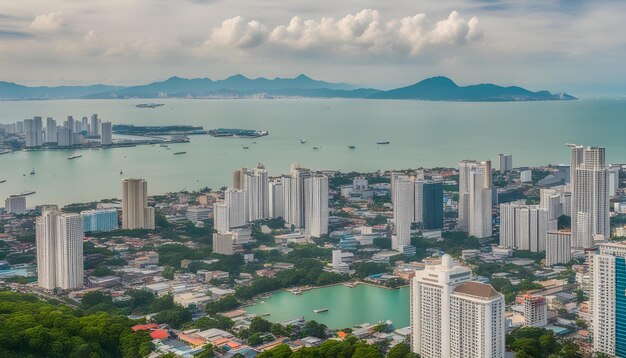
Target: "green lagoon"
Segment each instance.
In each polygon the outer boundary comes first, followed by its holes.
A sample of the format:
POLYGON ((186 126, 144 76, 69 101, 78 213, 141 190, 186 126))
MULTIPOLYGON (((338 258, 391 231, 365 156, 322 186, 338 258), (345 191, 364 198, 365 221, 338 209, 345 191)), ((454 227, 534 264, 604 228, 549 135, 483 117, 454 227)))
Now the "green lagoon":
POLYGON ((142 100, 82 100, 0 101, 0 123, 9 123, 35 116, 52 117, 61 123, 69 114, 79 119, 97 112, 105 122, 145 125, 185 124, 202 126, 206 129, 225 127, 269 130, 270 136, 254 139, 234 139, 191 136, 191 143, 172 145, 170 150, 157 146, 144 146, 98 150, 68 150, 17 152, 0 156, 0 188, 0 198, 27 191, 37 191, 28 198, 28 206, 45 203, 63 204, 120 197, 122 177, 146 178, 150 194, 197 189, 207 186, 215 189, 230 185, 233 169, 263 163, 273 176, 288 172, 290 164, 295 162, 314 169, 335 169, 345 171, 363 171, 456 165, 460 159, 497 159, 498 153, 511 153, 515 166, 568 162, 569 157, 565 142, 606 146, 608 162, 626 162, 626 143, 619 133, 626 133, 626 99, 584 99, 575 101, 497 103, 432 102, 416 101, 306 99, 238 100, 163 99, 164 107, 144 109, 134 107, 142 100), (66 157, 82 153, 81 158, 69 161, 66 157), (376 145, 379 140, 391 141, 390 145, 376 145), (172 155, 178 151, 187 151, 186 155, 172 155), (307 144, 300 144, 300 138, 307 139, 307 144), (34 168, 36 175, 28 174, 34 168))
POLYGON ((409 287, 404 287, 392 290, 362 284, 352 288, 341 285, 331 286, 305 291, 300 295, 295 295, 287 291, 274 292, 270 298, 261 299, 253 305, 245 308, 248 313, 261 314, 271 314, 263 318, 272 322, 276 322, 303 317, 307 320, 315 320, 324 324, 333 329, 340 329, 367 322, 373 324, 381 321, 392 320, 395 328, 405 327, 409 325, 409 287), (314 309, 328 308, 328 312, 314 313, 314 309))

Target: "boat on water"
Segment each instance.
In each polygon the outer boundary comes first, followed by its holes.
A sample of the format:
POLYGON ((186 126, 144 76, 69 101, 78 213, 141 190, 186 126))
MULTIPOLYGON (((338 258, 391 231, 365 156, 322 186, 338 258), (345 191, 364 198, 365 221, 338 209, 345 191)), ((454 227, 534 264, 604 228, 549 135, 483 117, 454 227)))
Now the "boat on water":
POLYGON ((7 180, 0 180, 0 184, 3 183, 7 182, 5 181, 7 180))
POLYGON ((70 160, 82 157, 82 155, 74 155, 69 157, 66 159, 70 160))
POLYGON ((270 315, 270 313, 262 313, 264 314, 259 314, 260 317, 265 317, 270 315))
POLYGON ((164 106, 164 104, 158 103, 143 103, 135 105, 135 107, 140 108, 155 108, 159 107, 164 106))
POLYGON ((377 141, 377 144, 383 144, 381 145, 390 144, 390 141, 387 141, 383 140, 381 141, 377 141))
POLYGON ((241 148, 245 149, 249 149, 249 147, 248 146, 244 146, 241 148))
POLYGON ((120 175, 124 174, 123 173, 122 169, 120 172, 120 175))
POLYGON ((313 149, 316 150, 320 149, 322 147, 316 146, 314 146, 313 149))
POLYGON ((300 143, 302 144, 304 144, 308 141, 302 138, 300 138, 300 143))
POLYGON ((168 147, 168 145, 166 144, 162 144, 164 143, 160 144, 160 147, 168 147))
POLYGON ((37 193, 34 191, 26 191, 28 192, 23 192, 19 195, 22 196, 26 196, 31 195, 37 193))
POLYGON ((176 155, 180 155, 188 153, 186 151, 182 151, 180 152, 175 152, 172 154, 176 155))
POLYGON ((354 149, 357 147, 353 145, 349 145, 348 148, 350 149, 354 149))
POLYGON ((269 135, 269 132, 266 130, 264 130, 238 129, 236 128, 219 128, 213 129, 208 131, 208 134, 214 137, 228 137, 249 138, 256 138, 269 135))
POLYGON ((30 175, 35 175, 36 173, 34 169, 35 168, 33 168, 30 173, 30 175))
POLYGON ((326 312, 330 309, 326 308, 322 308, 320 309, 316 309, 315 308, 314 313, 321 313, 326 312))

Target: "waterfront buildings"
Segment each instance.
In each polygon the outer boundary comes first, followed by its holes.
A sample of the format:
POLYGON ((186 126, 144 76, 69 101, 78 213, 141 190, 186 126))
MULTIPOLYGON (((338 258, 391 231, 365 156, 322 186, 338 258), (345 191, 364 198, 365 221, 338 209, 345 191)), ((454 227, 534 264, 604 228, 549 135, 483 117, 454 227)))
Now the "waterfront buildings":
POLYGON ((80 212, 83 222, 83 228, 85 232, 105 232, 115 230, 119 228, 118 219, 118 211, 115 209, 100 209, 96 210, 89 210, 80 212))
POLYGON ((534 327, 542 327, 547 325, 547 300, 543 297, 530 294, 526 294, 523 298, 524 312, 524 325, 534 327))
POLYGON ((25 135, 25 146, 28 148, 42 147, 43 143, 43 124, 42 117, 36 116, 32 119, 25 119, 23 122, 23 127, 25 135))
POLYGON ((122 229, 146 229, 155 230, 155 213, 154 208, 147 206, 147 182, 142 179, 124 179, 122 183, 122 229))
POLYGON ((233 173, 233 179, 232 188, 235 189, 244 189, 245 175, 246 177, 247 171, 248 173, 247 168, 243 168, 239 170, 235 170, 233 173))
POLYGON ((26 196, 22 195, 10 195, 5 201, 5 209, 8 213, 19 214, 25 214, 27 209, 26 204, 26 196))
POLYGON ((571 216, 572 236, 572 245, 576 247, 585 248, 593 247, 595 238, 599 235, 606 240, 610 237, 609 206, 609 174, 605 162, 605 148, 572 146, 571 151, 572 160, 570 169, 573 176, 572 187, 572 212, 571 216))
POLYGON ((97 117, 99 116, 97 114, 93 114, 90 119, 89 134, 95 136, 96 136, 100 135, 101 125, 101 119, 97 117))
POLYGON ((439 263, 428 263, 423 270, 417 272, 411 283, 410 311, 412 351, 424 358, 489 357, 504 357, 505 337, 504 298, 489 285, 470 281, 471 270, 458 265, 449 255, 444 255, 439 263))
MULTIPOLYGON (((535 252, 540 252, 545 251, 546 243, 546 234, 549 228, 548 224, 548 211, 537 205, 525 205, 524 200, 505 204, 500 204, 500 246, 535 252)), ((555 227, 551 230, 556 230, 556 222, 554 220, 555 227)))
POLYGON ((502 173, 510 171, 513 169, 512 159, 512 155, 508 154, 509 155, 503 154, 499 154, 499 169, 502 173))
POLYGON ((38 275, 38 286, 50 290, 57 288, 66 289, 75 289, 83 286, 83 246, 82 242, 84 234, 81 215, 74 213, 61 213, 56 206, 47 206, 42 209, 42 215, 36 220, 36 240, 38 275))
POLYGON ((46 121, 45 139, 45 143, 56 143, 57 141, 57 127, 56 122, 52 117, 48 117, 46 121))
POLYGON ((571 232, 549 232, 546 235, 546 257, 545 262, 546 266, 561 265, 567 264, 571 259, 571 232))
POLYGON ((341 273, 345 273, 349 271, 349 264, 344 262, 343 259, 343 255, 341 250, 333 250, 332 253, 332 266, 334 271, 341 273))
POLYGON ((111 145, 112 143, 112 123, 110 122, 102 122, 101 124, 100 135, 100 139, 101 145, 111 145))
MULTIPOLYGON (((593 288, 590 297, 593 319, 593 341, 594 351, 608 354, 612 356, 626 357, 626 314, 626 297, 624 293, 626 289, 626 245, 619 243, 599 244, 599 252, 592 256, 591 279, 593 288)), ((581 177, 577 176, 576 181, 581 177)))
POLYGON ((284 217, 283 192, 282 182, 279 178, 269 183, 269 217, 274 218, 284 217))

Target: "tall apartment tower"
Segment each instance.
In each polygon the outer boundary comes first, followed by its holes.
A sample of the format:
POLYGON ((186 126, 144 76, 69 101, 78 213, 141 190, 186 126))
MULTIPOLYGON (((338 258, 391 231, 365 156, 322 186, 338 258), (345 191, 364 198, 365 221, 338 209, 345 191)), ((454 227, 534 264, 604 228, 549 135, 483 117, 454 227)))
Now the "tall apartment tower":
POLYGON ((626 312, 626 299, 624 295, 626 291, 626 245, 619 243, 599 244, 599 252, 592 256, 591 279, 593 287, 590 297, 593 319, 593 335, 594 351, 604 353, 618 357, 626 357, 626 316, 622 313, 626 312))
POLYGON ((470 167, 466 177, 464 178, 467 182, 465 186, 469 192, 463 194, 463 199, 467 201, 463 203, 464 214, 468 225, 467 230, 469 235, 479 238, 484 238, 492 235, 492 198, 493 194, 491 172, 491 161, 485 161, 480 163, 476 163, 470 167))
POLYGON ((243 168, 241 169, 235 170, 233 173, 233 179, 232 188, 235 189, 244 189, 244 187, 245 177, 248 172, 247 168, 243 168))
POLYGON ((601 235, 607 240, 610 236, 609 207, 609 180, 608 169, 605 163, 605 148, 595 147, 587 147, 582 149, 575 145, 572 149, 572 165, 571 170, 574 174, 572 189, 572 214, 571 218, 572 230, 572 246, 584 248, 594 247, 594 239, 595 235, 601 235), (580 153, 582 153, 582 161, 580 161, 580 153))
POLYGON ((233 228, 242 227, 248 223, 247 194, 245 190, 237 189, 229 189, 224 192, 224 203, 228 209, 228 223, 229 229, 233 228))
POLYGON ((248 212, 248 221, 254 221, 268 218, 270 217, 269 212, 270 203, 269 192, 269 179, 268 174, 264 167, 260 164, 255 168, 244 175, 244 190, 246 191, 248 212))
POLYGON ((497 357, 503 357, 505 345, 505 321, 504 312, 505 304, 503 296, 493 289, 490 285, 470 281, 471 271, 467 268, 460 266, 448 255, 443 255, 440 264, 427 264, 423 271, 417 271, 411 282, 410 297, 411 350, 424 358, 497 357))
POLYGON ((26 204, 26 196, 22 195, 10 195, 5 201, 5 210, 9 213, 22 214, 26 213, 27 209, 26 204))
POLYGON ((499 168, 500 172, 505 173, 503 172, 511 171, 513 168, 512 159, 512 155, 508 154, 509 155, 503 154, 499 154, 499 168))
POLYGON ((392 238, 392 249, 397 250, 402 246, 410 245, 410 239, 411 223, 414 222, 415 196, 415 184, 413 180, 406 176, 398 176, 395 180, 393 195, 393 209, 394 235, 392 238))
POLYGON ((57 127, 56 122, 52 117, 48 117, 46 122, 45 139, 45 143, 56 143, 57 141, 57 127))
POLYGON ((101 120, 96 113, 91 116, 90 127, 90 134, 93 135, 100 135, 100 132, 101 120))
POLYGON ((284 218, 285 214, 284 212, 283 193, 283 185, 281 180, 275 180, 269 183, 269 216, 272 218, 284 218))
POLYGON ((101 141, 101 145, 111 145, 112 143, 112 123, 110 122, 102 122, 101 125, 100 135, 101 141))
POLYGON ((329 187, 327 175, 314 174, 304 180, 304 196, 305 218, 305 233, 313 237, 319 237, 328 234, 329 210, 328 205, 329 187))
POLYGON ((443 228, 443 183, 439 182, 427 182, 423 184, 423 197, 422 201, 423 205, 422 212, 422 225, 424 229, 429 230, 439 229, 443 228))
POLYGON ((36 221, 36 238, 38 273, 38 286, 50 290, 57 288, 66 289, 75 289, 83 286, 84 273, 83 268, 83 239, 84 235, 81 215, 74 213, 61 213, 56 206, 43 207, 42 214, 36 221))
POLYGON ((528 250, 534 252, 540 252, 545 251, 546 245, 546 235, 548 231, 548 211, 537 205, 525 205, 523 201, 511 202, 513 203, 500 204, 500 246, 512 248, 514 247, 521 250, 528 250))
POLYGON ((284 176, 281 178, 283 186, 284 219, 289 225, 293 225, 296 228, 306 228, 305 205, 305 194, 304 183, 307 178, 311 177, 311 171, 292 163, 291 168, 291 176, 284 176))
POLYGON ((142 179, 124 179, 122 183, 122 229, 146 229, 155 230, 155 213, 154 208, 148 207, 147 202, 148 195, 147 192, 147 182, 142 179))
POLYGON ((571 259, 571 232, 549 232, 546 235, 546 254, 545 265, 548 266, 559 265, 557 264, 563 265, 567 264, 571 259))

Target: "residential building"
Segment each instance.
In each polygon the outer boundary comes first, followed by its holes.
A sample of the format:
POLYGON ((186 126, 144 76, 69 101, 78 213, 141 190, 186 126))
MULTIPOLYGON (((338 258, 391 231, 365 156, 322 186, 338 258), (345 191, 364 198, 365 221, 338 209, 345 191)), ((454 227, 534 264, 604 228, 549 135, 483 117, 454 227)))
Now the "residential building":
POLYGON ((155 213, 154 208, 148 207, 147 202, 148 195, 147 192, 147 182, 142 179, 124 179, 122 183, 122 229, 144 229, 155 230, 155 213))
POLYGON ((532 170, 524 170, 520 172, 520 182, 523 183, 532 183, 532 170))
POLYGON ((329 190, 328 177, 320 174, 316 174, 308 177, 304 180, 304 195, 305 223, 305 233, 310 236, 317 237, 328 234, 328 229, 329 213, 328 204, 329 190))
POLYGON ((10 195, 5 201, 5 210, 9 213, 18 214, 22 214, 26 213, 27 209, 26 204, 26 196, 22 195, 10 195))
POLYGON ((83 222, 83 227, 85 232, 105 232, 115 230, 119 228, 118 219, 118 213, 117 209, 100 209, 96 210, 89 210, 80 212, 83 222))
POLYGON ((534 327, 542 327, 547 325, 547 303, 545 297, 530 294, 526 294, 523 298, 524 306, 524 325, 534 327))
POLYGON ((548 231, 546 235, 546 257, 545 262, 546 266, 561 265, 567 264, 571 259, 571 232, 552 232, 548 231))
POLYGON ((509 155, 503 154, 499 154, 499 169, 502 173, 510 171, 513 169, 512 159, 512 155, 508 154, 509 155))
POLYGON ((57 141, 57 127, 56 122, 52 117, 48 117, 46 122, 45 137, 45 143, 56 143, 57 141))
POLYGON ((210 215, 213 211, 211 207, 201 206, 191 206, 187 208, 185 216, 189 220, 193 222, 203 221, 208 220, 210 215))
POLYGON ((102 146, 111 145, 112 143, 112 123, 110 122, 103 122, 101 123, 100 132, 100 141, 102 146))
POLYGON ((232 228, 243 227, 248 223, 247 196, 246 191, 242 189, 227 189, 224 193, 224 203, 228 208, 228 221, 229 229, 232 228))
POLYGON ((273 181, 269 183, 269 216, 272 218, 284 218, 283 192, 282 181, 279 179, 273 181))
POLYGON ((405 246, 410 245, 411 227, 411 223, 414 222, 415 196, 415 184, 413 180, 407 176, 398 176, 395 180, 393 194, 393 210, 394 234, 392 237, 392 249, 396 250, 401 246, 405 246))
POLYGON ((234 237, 233 233, 229 232, 225 232, 221 233, 213 233, 213 252, 224 255, 233 255, 235 252, 235 248, 234 237))
POLYGON ((513 248, 514 247, 521 250, 528 250, 534 252, 540 252, 545 251, 546 243, 546 234, 548 230, 548 211, 539 207, 538 205, 525 205, 523 200, 505 204, 500 204, 500 246, 513 248))
POLYGON ((270 217, 269 212, 270 201, 269 194, 269 179, 268 174, 264 167, 260 164, 255 168, 244 175, 244 190, 246 191, 248 214, 248 221, 255 221, 268 218, 270 217))

